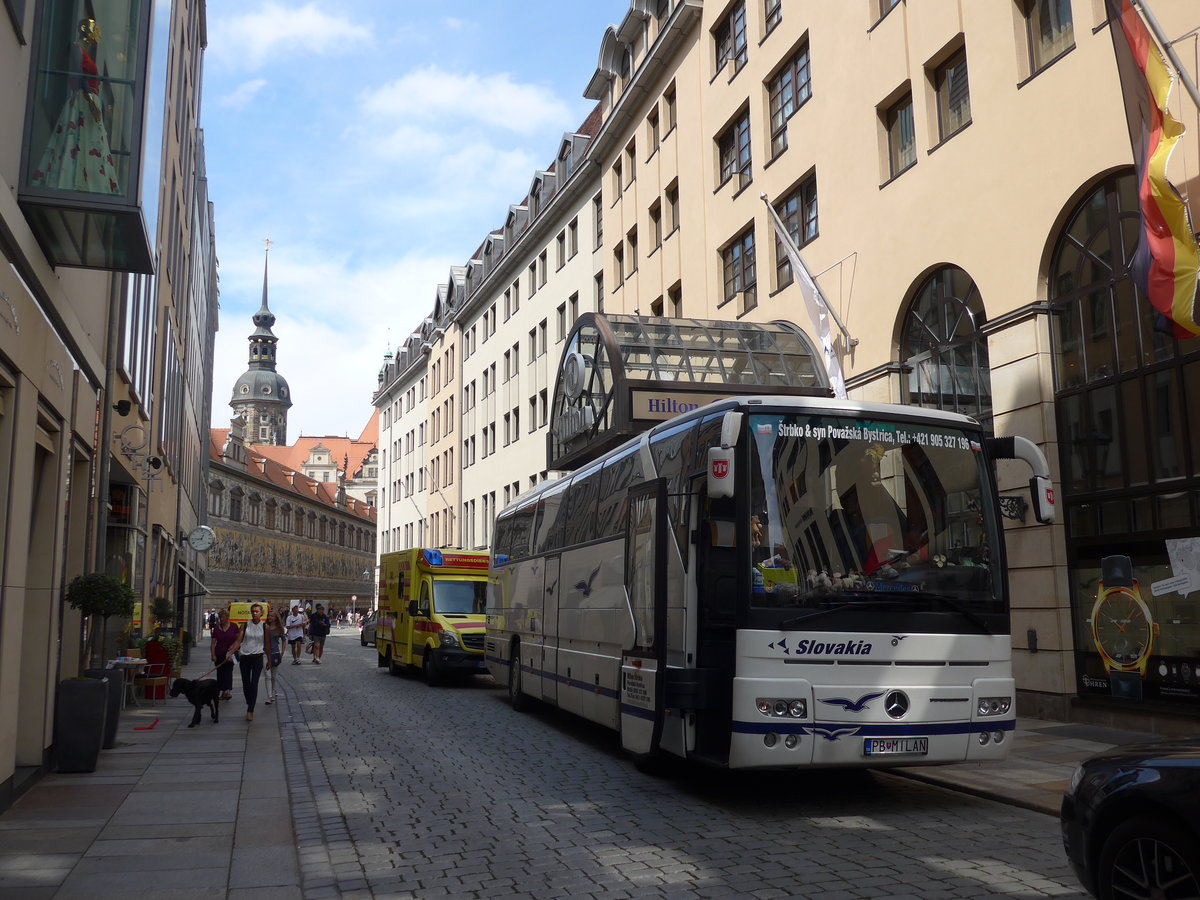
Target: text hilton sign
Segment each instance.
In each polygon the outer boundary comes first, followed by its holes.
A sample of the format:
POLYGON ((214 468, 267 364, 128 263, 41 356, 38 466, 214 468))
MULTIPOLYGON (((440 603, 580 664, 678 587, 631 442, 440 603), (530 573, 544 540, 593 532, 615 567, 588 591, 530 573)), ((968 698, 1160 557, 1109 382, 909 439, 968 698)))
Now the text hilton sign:
POLYGON ((631 394, 630 417, 635 420, 666 420, 704 405, 727 398, 729 394, 717 393, 700 393, 685 391, 656 391, 633 390, 631 394))

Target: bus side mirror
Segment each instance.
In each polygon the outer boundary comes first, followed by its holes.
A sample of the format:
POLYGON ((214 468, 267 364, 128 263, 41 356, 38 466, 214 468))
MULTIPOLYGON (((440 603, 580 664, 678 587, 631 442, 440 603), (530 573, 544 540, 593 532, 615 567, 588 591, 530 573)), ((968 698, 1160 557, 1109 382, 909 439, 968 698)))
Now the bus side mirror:
POLYGON ((734 496, 735 472, 734 455, 735 451, 733 447, 709 447, 708 452, 707 494, 709 498, 725 498, 734 496))
POLYGON ((1037 522, 1044 524, 1053 524, 1056 518, 1055 493, 1050 478, 1043 476, 1035 476, 1029 480, 1033 511, 1037 522))
POLYGON ((1030 487, 1032 506, 1036 520, 1043 524, 1053 524, 1056 517, 1054 491, 1046 458, 1036 444, 1023 436, 988 438, 986 444, 989 455, 994 459, 1018 459, 1026 462, 1035 473, 1029 483, 1030 487))

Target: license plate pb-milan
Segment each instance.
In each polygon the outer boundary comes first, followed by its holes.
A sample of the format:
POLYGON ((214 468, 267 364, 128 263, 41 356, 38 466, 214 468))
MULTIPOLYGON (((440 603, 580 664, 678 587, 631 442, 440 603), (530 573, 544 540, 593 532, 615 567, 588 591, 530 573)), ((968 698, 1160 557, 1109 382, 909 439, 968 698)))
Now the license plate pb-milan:
POLYGON ((899 737, 895 738, 864 738, 863 756, 905 755, 915 755, 922 756, 928 754, 928 737, 899 737))

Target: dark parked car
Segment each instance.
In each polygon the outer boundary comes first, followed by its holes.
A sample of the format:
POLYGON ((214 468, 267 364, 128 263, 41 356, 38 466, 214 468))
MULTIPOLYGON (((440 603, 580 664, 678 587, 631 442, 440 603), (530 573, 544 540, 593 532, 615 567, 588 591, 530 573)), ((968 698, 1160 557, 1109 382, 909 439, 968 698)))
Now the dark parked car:
POLYGON ((377 611, 372 611, 363 621, 360 632, 360 643, 362 646, 375 645, 375 638, 377 611))
POLYGON ((1064 795, 1061 811, 1062 834, 1067 855, 1084 888, 1102 900, 1113 898, 1144 898, 1156 900, 1200 896, 1200 739, 1187 738, 1131 745, 1104 751, 1086 759, 1076 770, 1064 795))

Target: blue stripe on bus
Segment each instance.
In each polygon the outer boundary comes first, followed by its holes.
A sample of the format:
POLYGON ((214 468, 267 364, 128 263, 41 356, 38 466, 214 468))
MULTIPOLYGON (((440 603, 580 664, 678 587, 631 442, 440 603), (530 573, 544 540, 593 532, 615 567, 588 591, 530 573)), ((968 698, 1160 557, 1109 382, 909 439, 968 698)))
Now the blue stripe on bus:
POLYGON ((842 732, 842 736, 865 737, 922 736, 972 734, 981 732, 1006 731, 1015 731, 1015 720, 943 723, 875 724, 865 723, 857 726, 852 722, 823 722, 807 723, 795 720, 774 719, 761 722, 732 722, 732 732, 744 734, 765 734, 769 733, 786 734, 814 734, 836 741, 838 732, 842 732))
MULTIPOLYGON (((619 699, 619 694, 617 690, 598 685, 580 681, 539 669, 529 665, 522 665, 522 671, 537 677, 550 679, 567 687, 603 696, 610 699, 619 699)), ((485 658, 500 665, 511 666, 510 662, 497 656, 489 656, 485 658)))

